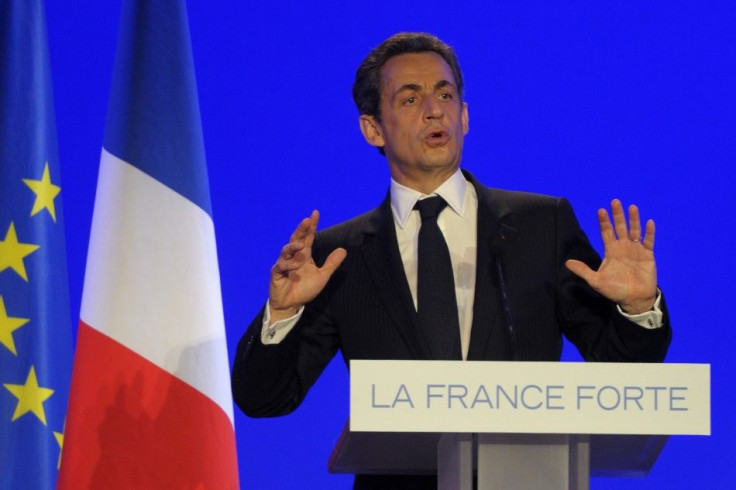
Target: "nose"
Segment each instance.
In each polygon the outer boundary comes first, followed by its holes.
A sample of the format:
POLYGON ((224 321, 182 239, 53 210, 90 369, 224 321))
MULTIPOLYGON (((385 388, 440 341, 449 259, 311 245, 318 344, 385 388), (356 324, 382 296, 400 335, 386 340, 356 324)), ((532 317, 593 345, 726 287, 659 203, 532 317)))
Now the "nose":
POLYGON ((437 119, 441 118, 444 114, 444 110, 441 103, 434 97, 427 97, 424 101, 424 118, 428 120, 437 119))

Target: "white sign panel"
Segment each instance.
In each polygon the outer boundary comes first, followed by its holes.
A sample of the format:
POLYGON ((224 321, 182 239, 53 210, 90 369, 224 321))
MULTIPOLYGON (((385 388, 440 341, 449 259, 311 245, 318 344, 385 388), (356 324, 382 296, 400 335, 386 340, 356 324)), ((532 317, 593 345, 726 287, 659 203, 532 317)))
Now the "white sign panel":
POLYGON ((529 433, 631 434, 669 434, 710 435, 710 365, 700 364, 510 362, 410 361, 377 361, 353 360, 350 365, 351 387, 350 430, 356 431, 399 432, 474 432, 529 433))

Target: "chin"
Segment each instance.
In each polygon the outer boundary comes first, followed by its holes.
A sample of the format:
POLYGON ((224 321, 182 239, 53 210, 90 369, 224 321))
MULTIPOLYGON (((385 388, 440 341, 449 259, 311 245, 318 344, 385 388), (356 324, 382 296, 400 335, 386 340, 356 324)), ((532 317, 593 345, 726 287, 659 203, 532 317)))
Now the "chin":
POLYGON ((445 153, 441 154, 434 153, 436 154, 428 155, 423 159, 423 166, 430 168, 456 168, 459 163, 459 159, 457 155, 449 155, 445 153))

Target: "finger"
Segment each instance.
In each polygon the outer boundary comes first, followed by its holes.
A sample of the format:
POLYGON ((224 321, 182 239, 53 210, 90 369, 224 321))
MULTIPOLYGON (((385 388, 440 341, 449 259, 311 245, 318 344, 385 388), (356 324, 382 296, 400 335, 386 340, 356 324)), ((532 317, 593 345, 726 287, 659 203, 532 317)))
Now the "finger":
POLYGON ((633 241, 639 242, 641 239, 641 227, 639 211, 637 206, 632 204, 628 207, 629 217, 629 226, 628 237, 633 241))
POLYGON ((280 257, 287 260, 291 259, 294 255, 305 248, 305 242, 302 240, 298 240, 300 241, 291 242, 287 244, 283 247, 281 252, 280 257))
POLYGON ((646 229, 645 236, 643 242, 643 246, 648 250, 653 251, 655 238, 655 222, 651 219, 646 222, 646 229))
POLYGON ((319 222, 319 218, 320 216, 318 210, 313 210, 310 216, 309 221, 309 227, 307 231, 305 238, 306 247, 311 248, 313 243, 316 232, 317 226, 319 222))
POLYGON ((566 261, 565 264, 568 269, 576 275, 580 277, 587 282, 592 287, 595 282, 595 272, 588 265, 581 261, 572 259, 566 261))
POLYGON ((627 239, 628 235, 627 231, 627 227, 622 204, 620 200, 614 199, 611 203, 612 212, 615 231, 618 239, 627 239))
POLYGON ((328 274, 330 277, 334 272, 343 262, 347 255, 347 251, 343 248, 337 248, 328 256, 320 270, 328 274))
POLYGON ((308 218, 304 218, 299 224, 292 234, 290 238, 291 242, 297 241, 304 240, 309 232, 311 224, 311 217, 308 218))
POLYGON ((309 257, 306 254, 296 255, 305 248, 303 240, 298 242, 292 242, 284 246, 276 262, 272 268, 272 273, 281 274, 297 269, 303 265, 309 257))
POLYGON ((608 213, 605 209, 601 208, 598 211, 598 216, 599 224, 601 235, 604 245, 615 241, 615 237, 608 213))

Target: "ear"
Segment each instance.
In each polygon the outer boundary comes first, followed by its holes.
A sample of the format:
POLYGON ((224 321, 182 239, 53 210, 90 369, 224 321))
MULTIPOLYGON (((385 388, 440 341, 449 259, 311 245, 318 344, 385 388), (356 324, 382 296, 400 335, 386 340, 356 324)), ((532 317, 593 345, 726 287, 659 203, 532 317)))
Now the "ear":
POLYGON ((359 122, 361 131, 366 141, 372 146, 377 147, 381 147, 385 146, 385 143, 380 125, 374 116, 368 115, 360 115, 359 122))
POLYGON ((469 130, 469 125, 468 104, 465 102, 462 103, 461 115, 461 119, 463 130, 463 134, 466 136, 469 130))

